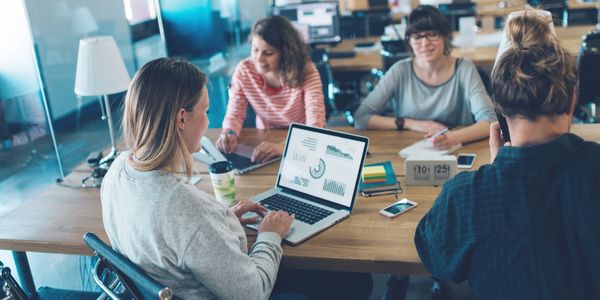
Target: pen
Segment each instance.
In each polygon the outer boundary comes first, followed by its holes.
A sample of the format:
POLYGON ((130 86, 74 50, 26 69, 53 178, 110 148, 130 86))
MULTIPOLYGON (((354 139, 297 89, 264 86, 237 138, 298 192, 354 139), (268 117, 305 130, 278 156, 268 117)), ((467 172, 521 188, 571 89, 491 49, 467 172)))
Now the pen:
POLYGON ((447 128, 445 128, 441 130, 432 135, 429 139, 429 140, 433 141, 435 138, 448 132, 450 130, 447 128))

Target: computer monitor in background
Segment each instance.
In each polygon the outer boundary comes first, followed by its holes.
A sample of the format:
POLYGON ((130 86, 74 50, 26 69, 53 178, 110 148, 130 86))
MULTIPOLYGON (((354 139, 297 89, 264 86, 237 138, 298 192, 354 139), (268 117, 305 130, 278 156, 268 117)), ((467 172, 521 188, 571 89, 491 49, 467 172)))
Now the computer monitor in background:
POLYGON ((218 53, 226 50, 225 31, 225 25, 218 11, 213 10, 211 4, 211 0, 158 0, 159 19, 163 30, 168 57, 182 57, 191 60, 201 58, 207 58, 218 53))
POLYGON ((285 17, 290 20, 293 25, 297 28, 304 37, 306 44, 337 43, 341 41, 339 13, 337 2, 319 2, 317 3, 305 3, 291 4, 273 7, 273 15, 279 15, 285 17))

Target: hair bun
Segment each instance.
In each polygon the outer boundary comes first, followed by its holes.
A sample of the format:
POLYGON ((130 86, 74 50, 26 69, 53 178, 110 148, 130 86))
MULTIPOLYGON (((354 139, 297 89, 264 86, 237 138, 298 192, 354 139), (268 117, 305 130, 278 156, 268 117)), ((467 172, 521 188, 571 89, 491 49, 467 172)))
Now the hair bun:
POLYGON ((568 112, 572 101, 577 81, 575 70, 574 59, 560 44, 551 27, 547 16, 536 11, 525 11, 523 14, 510 18, 506 26, 506 36, 509 46, 497 61, 492 74, 492 99, 506 117, 521 116, 534 121, 540 116, 550 116, 563 114, 568 112))
POLYGON ((534 10, 529 13, 526 10, 524 14, 510 19, 507 25, 507 36, 513 48, 522 51, 527 51, 533 48, 547 47, 556 43, 556 38, 547 19, 542 15, 537 14, 534 10))

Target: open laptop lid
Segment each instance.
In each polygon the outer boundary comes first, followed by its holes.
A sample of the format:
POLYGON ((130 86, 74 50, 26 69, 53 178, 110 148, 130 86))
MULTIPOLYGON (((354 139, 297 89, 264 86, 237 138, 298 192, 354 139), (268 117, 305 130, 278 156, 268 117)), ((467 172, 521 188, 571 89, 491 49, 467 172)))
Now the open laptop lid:
POLYGON ((276 183, 276 188, 281 188, 284 192, 339 209, 352 210, 361 173, 367 151, 369 141, 367 137, 359 136, 341 132, 293 123, 289 128, 285 147, 276 183))

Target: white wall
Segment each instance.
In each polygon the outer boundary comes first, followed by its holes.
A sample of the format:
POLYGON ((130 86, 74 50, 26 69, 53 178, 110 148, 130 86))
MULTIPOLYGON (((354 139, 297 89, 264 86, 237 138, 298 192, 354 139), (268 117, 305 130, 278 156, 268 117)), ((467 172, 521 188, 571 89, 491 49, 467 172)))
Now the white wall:
POLYGON ((21 1, 0 1, 0 101, 17 97, 39 90, 39 86, 36 78, 36 67, 34 61, 33 49, 25 9, 21 1))
POLYGON ((239 0, 240 14, 240 18, 242 22, 243 26, 247 26, 251 28, 252 25, 258 20, 265 17, 270 12, 270 8, 272 4, 272 0, 239 0))

